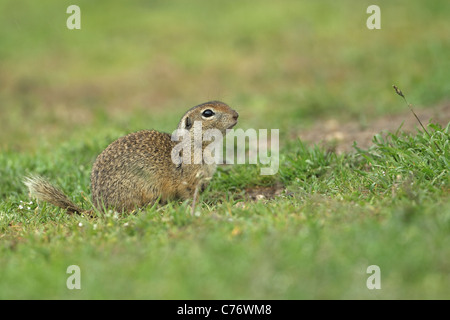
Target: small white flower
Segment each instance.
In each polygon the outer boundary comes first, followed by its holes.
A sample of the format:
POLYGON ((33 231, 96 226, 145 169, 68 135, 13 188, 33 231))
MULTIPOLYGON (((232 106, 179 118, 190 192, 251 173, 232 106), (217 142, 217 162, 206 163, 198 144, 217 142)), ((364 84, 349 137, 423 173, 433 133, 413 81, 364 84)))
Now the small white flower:
MULTIPOLYGON (((21 205, 18 206, 19 209, 23 209, 23 206, 21 205)), ((22 202, 22 201, 21 200, 21 202, 22 202)))
POLYGON ((124 227, 128 227, 129 223, 128 225, 128 222, 127 222, 123 224, 124 227))
POLYGON ((97 224, 94 224, 93 226, 93 230, 97 230, 97 224))
POLYGON ((31 209, 28 205, 27 208, 29 211, 31 209))
POLYGON ((78 225, 79 227, 83 227, 83 225, 80 221, 78 225))

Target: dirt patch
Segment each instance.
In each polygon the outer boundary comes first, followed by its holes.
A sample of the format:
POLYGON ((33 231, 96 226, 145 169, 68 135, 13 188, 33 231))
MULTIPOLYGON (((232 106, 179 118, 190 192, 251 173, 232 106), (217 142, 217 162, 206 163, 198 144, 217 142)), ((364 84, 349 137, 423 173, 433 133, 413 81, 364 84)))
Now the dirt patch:
MULTIPOLYGON (((367 148, 372 145, 372 139, 375 134, 386 132, 395 132, 402 125, 401 130, 405 132, 415 132, 416 128, 420 128, 420 125, 409 109, 400 114, 390 115, 378 118, 365 125, 358 122, 349 122, 341 123, 334 119, 329 119, 318 123, 310 129, 305 131, 293 133, 293 138, 300 138, 304 141, 323 146, 337 153, 349 152, 354 151, 353 144, 355 141, 360 148, 367 148)), ((446 126, 450 119, 450 102, 439 107, 426 109, 415 109, 414 111, 425 126, 431 121, 446 126)))
POLYGON ((271 200, 281 195, 286 191, 284 186, 281 182, 277 182, 271 186, 256 186, 245 188, 243 195, 238 197, 239 202, 235 203, 235 207, 242 208, 246 208, 247 203, 254 202, 271 200))
POLYGON ((281 183, 277 183, 271 186, 257 186, 245 189, 245 193, 246 197, 250 200, 257 201, 267 199, 272 199, 279 195, 283 193, 284 189, 284 187, 281 183))

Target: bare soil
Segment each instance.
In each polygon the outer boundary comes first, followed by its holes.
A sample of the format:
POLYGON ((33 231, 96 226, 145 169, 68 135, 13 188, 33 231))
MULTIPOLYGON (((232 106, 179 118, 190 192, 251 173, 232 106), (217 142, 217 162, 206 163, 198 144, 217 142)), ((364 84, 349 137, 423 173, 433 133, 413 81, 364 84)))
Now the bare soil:
MULTIPOLYGON (((350 122, 342 123, 334 119, 329 119, 318 123, 308 130, 294 133, 292 138, 301 138, 301 140, 312 144, 317 144, 328 148, 337 153, 350 152, 354 151, 353 144, 355 141, 359 147, 364 149, 371 146, 373 136, 379 133, 395 132, 399 129, 404 132, 414 132, 418 129, 422 130, 417 120, 411 111, 407 108, 404 112, 398 114, 385 116, 375 119, 367 124, 363 124, 358 122, 350 122)), ((425 128, 429 122, 436 122, 445 127, 450 120, 450 102, 437 107, 425 109, 414 109, 414 111, 421 121, 425 128)))

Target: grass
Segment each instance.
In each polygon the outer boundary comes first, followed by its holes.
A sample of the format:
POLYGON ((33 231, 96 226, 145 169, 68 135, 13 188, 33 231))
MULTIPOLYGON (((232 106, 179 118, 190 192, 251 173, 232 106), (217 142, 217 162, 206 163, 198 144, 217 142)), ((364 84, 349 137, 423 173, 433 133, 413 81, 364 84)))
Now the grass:
MULTIPOLYGON (((440 155, 425 133, 419 132, 415 135, 391 134, 384 138, 376 136, 374 147, 351 154, 337 155, 296 142, 297 148, 289 147, 284 151, 278 179, 291 191, 273 200, 247 202, 239 207, 241 187, 264 184, 256 174, 252 180, 240 174, 246 170, 253 170, 254 166, 245 165, 222 169, 207 192, 203 194, 196 215, 190 216, 190 202, 171 203, 166 206, 148 208, 134 215, 118 216, 111 214, 95 219, 68 215, 62 210, 44 205, 28 204, 20 185, 9 187, 14 190, 0 206, 1 256, 1 298, 139 298, 224 299, 283 298, 445 298, 448 293, 448 268, 450 220, 448 154, 449 129, 430 124, 432 138, 446 153, 440 155), (379 265, 382 271, 382 290, 374 293, 365 287, 366 269, 371 264, 379 265), (73 264, 80 266, 82 273, 82 290, 70 291, 65 286, 65 268, 73 264), (235 176, 234 191, 229 191, 229 176, 235 176)), ((60 149, 61 159, 52 164, 45 153, 28 158, 12 154, 1 157, 2 177, 11 172, 15 181, 17 172, 27 172, 31 163, 35 163, 37 173, 65 177, 55 180, 79 202, 89 205, 81 196, 88 193, 88 166, 81 168, 73 162, 64 161, 62 154, 68 154, 68 146, 60 149), (73 176, 69 172, 81 172, 73 176)), ((69 147, 87 161, 92 150, 82 144, 69 147)))
POLYGON ((448 89, 448 1, 437 1, 430 7, 419 1, 381 2, 382 30, 369 31, 365 26, 367 2, 289 1, 281 3, 243 1, 238 4, 209 1, 155 1, 151 3, 109 1, 107 9, 81 0, 82 30, 69 32, 65 27, 67 1, 28 2, 22 11, 11 0, 0 3, 0 83, 1 117, 0 152, 0 299, 102 299, 318 299, 448 299, 450 278, 449 126, 430 122, 426 132, 405 133, 401 131, 375 135, 372 147, 341 154, 307 143, 296 135, 310 125, 331 118, 353 122, 406 109, 390 85, 398 83, 418 109, 448 102, 448 89), (220 168, 191 216, 191 201, 146 208, 136 214, 121 216, 111 213, 101 217, 71 216, 51 205, 30 203, 21 177, 31 173, 44 175, 57 184, 79 205, 90 208, 89 173, 96 156, 117 137, 146 127, 171 132, 186 108, 211 99, 222 99, 240 111, 239 128, 280 128, 280 168, 275 176, 261 176, 259 165, 235 165, 220 168), (249 190, 275 186, 283 190, 279 195, 252 202, 244 196, 249 190), (367 266, 378 265, 381 271, 381 291, 366 288, 367 266), (67 290, 67 266, 78 265, 81 270, 81 290, 67 290))

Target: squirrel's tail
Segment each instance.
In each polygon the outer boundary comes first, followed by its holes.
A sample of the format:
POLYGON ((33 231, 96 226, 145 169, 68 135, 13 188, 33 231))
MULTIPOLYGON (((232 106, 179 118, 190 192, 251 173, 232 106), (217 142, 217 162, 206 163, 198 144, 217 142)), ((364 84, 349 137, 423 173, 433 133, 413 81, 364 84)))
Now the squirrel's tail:
POLYGON ((70 214, 76 213, 81 214, 88 212, 82 209, 76 205, 59 189, 42 177, 34 175, 25 178, 23 182, 28 188, 31 196, 36 198, 39 200, 48 202, 54 205, 64 209, 70 214))

